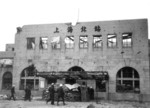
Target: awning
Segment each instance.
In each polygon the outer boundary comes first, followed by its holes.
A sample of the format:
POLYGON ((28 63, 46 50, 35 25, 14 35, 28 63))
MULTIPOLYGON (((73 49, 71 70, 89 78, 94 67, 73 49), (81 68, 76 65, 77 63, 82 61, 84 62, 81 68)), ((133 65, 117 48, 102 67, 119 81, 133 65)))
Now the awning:
POLYGON ((108 72, 106 71, 81 71, 83 72, 77 71, 61 71, 57 72, 55 71, 52 71, 48 72, 37 72, 36 75, 44 78, 66 78, 81 79, 98 79, 109 80, 108 72))
POLYGON ((0 64, 7 65, 12 65, 13 64, 13 60, 11 59, 0 59, 0 64))

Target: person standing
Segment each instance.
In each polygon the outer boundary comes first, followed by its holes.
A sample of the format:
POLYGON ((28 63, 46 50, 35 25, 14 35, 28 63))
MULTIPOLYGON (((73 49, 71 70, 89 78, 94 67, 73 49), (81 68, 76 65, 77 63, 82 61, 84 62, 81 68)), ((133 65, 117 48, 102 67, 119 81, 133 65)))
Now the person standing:
POLYGON ((31 101, 31 91, 29 87, 27 86, 25 90, 25 96, 24 100, 26 101, 27 100, 31 101))
POLYGON ((54 93, 55 95, 54 83, 52 83, 50 88, 49 86, 49 93, 50 97, 49 98, 46 102, 47 104, 51 99, 51 104, 54 105, 54 93))
POLYGON ((65 98, 64 100, 65 96, 65 93, 63 89, 63 85, 61 83, 60 86, 57 90, 58 96, 57 101, 57 105, 59 105, 59 99, 62 98, 63 104, 64 106, 65 104, 65 98))
POLYGON ((81 101, 83 102, 88 101, 88 92, 87 94, 88 91, 87 86, 85 82, 83 82, 81 86, 81 101))
POLYGON ((16 100, 14 95, 15 93, 15 85, 13 85, 11 89, 11 95, 9 100, 11 100, 12 97, 14 101, 16 100))

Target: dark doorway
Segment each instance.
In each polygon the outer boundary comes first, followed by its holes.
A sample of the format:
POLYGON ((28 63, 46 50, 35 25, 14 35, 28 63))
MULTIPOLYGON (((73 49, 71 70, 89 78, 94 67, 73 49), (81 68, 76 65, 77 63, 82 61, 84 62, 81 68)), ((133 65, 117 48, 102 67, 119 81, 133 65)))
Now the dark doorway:
MULTIPOLYGON (((71 67, 68 71, 69 72, 84 72, 84 69, 78 66, 73 66, 75 67, 71 67)), ((75 76, 71 76, 67 78, 66 79, 66 84, 72 84, 76 83, 76 77, 75 76)))
POLYGON ((10 72, 5 72, 3 76, 3 80, 2 89, 9 90, 11 89, 12 85, 12 73, 10 72))
POLYGON ((75 67, 71 67, 68 71, 78 71, 83 72, 84 70, 84 69, 78 66, 73 66, 75 67))

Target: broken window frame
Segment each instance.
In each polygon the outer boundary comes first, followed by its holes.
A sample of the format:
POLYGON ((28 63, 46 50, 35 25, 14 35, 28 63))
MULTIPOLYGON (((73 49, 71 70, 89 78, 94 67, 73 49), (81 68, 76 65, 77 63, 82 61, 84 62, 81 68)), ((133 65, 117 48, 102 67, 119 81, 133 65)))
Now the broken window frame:
POLYGON ((51 48, 52 48, 52 50, 56 50, 61 48, 61 44, 60 44, 60 36, 54 36, 54 37, 53 36, 51 41, 51 48), (56 38, 59 38, 59 39, 57 39, 57 41, 56 42, 52 42, 52 40, 55 38, 56 39, 56 38), (59 41, 59 42, 58 42, 59 41))
POLYGON ((30 73, 28 70, 24 69, 21 74, 20 77, 20 90, 23 90, 27 87, 25 86, 29 86, 31 90, 39 90, 39 77, 38 77, 34 74, 30 73))
POLYGON ((48 48, 48 37, 40 37, 39 45, 39 49, 43 50, 47 50, 48 48))
POLYGON ((122 33, 122 44, 123 48, 131 48, 132 46, 132 33, 130 32, 125 32, 127 33, 122 33))
POLYGON ((88 35, 80 35, 79 38, 79 48, 83 49, 87 49, 88 47, 88 35))
POLYGON ((74 36, 73 35, 71 36, 66 36, 65 39, 65 48, 69 49, 73 49, 74 47, 75 42, 74 41, 74 36))
POLYGON ((103 44, 102 39, 102 35, 93 35, 93 48, 102 48, 103 44))
POLYGON ((35 48, 35 37, 28 37, 27 40, 27 49, 30 50, 34 50, 35 48))
POLYGON ((140 80, 138 72, 134 69, 130 67, 125 67, 121 69, 120 69, 117 74, 116 79, 116 92, 127 93, 140 93, 140 80))
POLYGON ((115 34, 108 34, 107 37, 107 44, 108 48, 113 48, 117 47, 117 35, 115 34))

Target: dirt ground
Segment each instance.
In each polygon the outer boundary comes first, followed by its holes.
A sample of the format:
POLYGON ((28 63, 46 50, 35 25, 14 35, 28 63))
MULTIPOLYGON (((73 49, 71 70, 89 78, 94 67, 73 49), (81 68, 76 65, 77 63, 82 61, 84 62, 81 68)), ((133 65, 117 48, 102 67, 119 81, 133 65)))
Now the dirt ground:
POLYGON ((66 102, 66 105, 63 105, 61 101, 59 104, 59 105, 58 107, 55 101, 55 105, 51 105, 49 102, 47 105, 45 101, 33 100, 31 102, 27 101, 19 100, 13 101, 12 99, 11 101, 7 100, 0 100, 0 108, 87 108, 87 106, 91 105, 95 107, 92 107, 92 108, 96 107, 94 108, 150 108, 150 103, 146 103, 132 102, 118 101, 120 102, 112 101, 102 101, 97 103, 95 102, 66 102))

